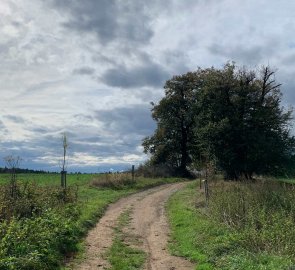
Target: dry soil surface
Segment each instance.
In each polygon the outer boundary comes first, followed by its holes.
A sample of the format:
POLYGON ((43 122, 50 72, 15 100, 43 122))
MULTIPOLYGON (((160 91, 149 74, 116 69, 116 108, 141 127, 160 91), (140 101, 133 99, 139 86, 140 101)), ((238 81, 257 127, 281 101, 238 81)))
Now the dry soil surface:
POLYGON ((194 265, 190 262, 182 258, 170 255, 167 249, 167 245, 169 236, 169 227, 165 213, 165 203, 170 196, 176 191, 184 187, 187 183, 178 183, 174 184, 168 184, 131 195, 121 199, 115 203, 110 205, 105 214, 97 224, 95 228, 90 231, 86 239, 86 243, 87 247, 85 255, 85 260, 79 265, 72 268, 76 270, 87 269, 91 270, 100 269, 108 269, 110 266, 105 255, 105 253, 112 244, 112 240, 114 235, 113 228, 116 226, 117 220, 122 213, 128 209, 131 209, 131 221, 127 229, 130 232, 137 238, 139 244, 139 248, 146 252, 147 258, 144 268, 146 270, 179 270, 194 269, 194 265))

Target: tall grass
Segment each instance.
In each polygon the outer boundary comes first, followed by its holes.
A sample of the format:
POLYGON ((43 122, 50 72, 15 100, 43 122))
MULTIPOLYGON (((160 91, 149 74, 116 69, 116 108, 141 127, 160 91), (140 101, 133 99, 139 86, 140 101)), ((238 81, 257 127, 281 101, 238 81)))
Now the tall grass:
MULTIPOLYGON (((294 254, 285 255, 278 251, 275 245, 270 245, 266 248, 256 248, 253 239, 259 243, 262 237, 256 239, 257 235, 251 236, 252 232, 251 228, 256 230, 256 226, 248 225, 246 219, 243 219, 244 225, 240 220, 231 206, 231 211, 224 208, 240 199, 240 193, 232 193, 231 199, 229 193, 216 194, 224 189, 229 192, 234 187, 242 190, 244 196, 244 190, 236 183, 228 183, 219 184, 215 187, 208 207, 205 206, 203 191, 199 189, 199 183, 195 182, 172 195, 168 202, 168 215, 171 226, 171 236, 170 249, 173 254, 186 257, 197 264, 196 270, 235 270, 239 269, 248 270, 282 270, 293 269, 295 264, 294 254), (222 197, 221 203, 216 209, 214 204, 217 203, 215 195, 222 197), (224 218, 224 213, 231 213, 224 218), (235 219, 239 225, 234 225, 235 219)), ((275 233, 276 237, 280 237, 285 231, 280 232, 278 227, 275 233)), ((264 236, 271 232, 265 232, 270 228, 265 228, 264 236)), ((214 189, 211 184, 211 191, 214 189)), ((283 237, 283 240, 289 236, 283 237)), ((290 230, 294 229, 290 226, 290 230)))
POLYGON ((107 173, 94 178, 91 182, 91 186, 101 188, 105 188, 120 189, 129 186, 129 187, 135 184, 135 182, 132 178, 132 174, 127 172, 125 173, 107 173))
POLYGON ((216 220, 239 232, 239 244, 249 250, 256 252, 264 251, 279 255, 294 256, 295 252, 295 191, 293 185, 286 185, 272 181, 258 181, 254 183, 234 182, 217 182, 211 186, 211 194, 209 210, 210 216, 216 220))

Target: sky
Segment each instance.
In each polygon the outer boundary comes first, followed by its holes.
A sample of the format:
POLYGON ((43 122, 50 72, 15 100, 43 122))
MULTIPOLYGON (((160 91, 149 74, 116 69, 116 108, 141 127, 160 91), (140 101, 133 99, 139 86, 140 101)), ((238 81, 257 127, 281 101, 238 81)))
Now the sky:
POLYGON ((144 162, 147 158, 141 146, 142 138, 152 135, 156 125, 151 117, 151 102, 158 102, 164 95, 163 85, 173 76, 203 68, 214 66, 220 68, 228 61, 234 61, 239 65, 257 68, 262 65, 268 65, 277 70, 276 77, 278 82, 282 83, 283 105, 287 107, 295 104, 295 34, 295 1, 285 0, 148 0, 0 0, 0 11, 0 167, 5 166, 4 157, 10 155, 22 157, 21 167, 54 171, 59 171, 62 157, 62 133, 66 132, 68 140, 68 154, 67 171, 95 172, 124 170, 144 162))

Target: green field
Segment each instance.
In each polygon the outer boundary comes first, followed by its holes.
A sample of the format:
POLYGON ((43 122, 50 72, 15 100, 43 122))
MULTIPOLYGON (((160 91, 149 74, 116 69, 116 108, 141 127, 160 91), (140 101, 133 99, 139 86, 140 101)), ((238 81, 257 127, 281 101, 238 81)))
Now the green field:
MULTIPOLYGON (((18 173, 17 178, 19 182, 25 182, 29 181, 31 182, 35 182, 41 185, 60 185, 60 174, 58 173, 52 173, 44 174, 46 173, 42 174, 19 174, 18 173)), ((69 185, 77 184, 80 185, 86 185, 95 177, 101 177, 104 175, 100 174, 68 174, 67 177, 67 181, 69 185)), ((9 182, 10 176, 10 174, 0 174, 0 184, 4 184, 9 182)))

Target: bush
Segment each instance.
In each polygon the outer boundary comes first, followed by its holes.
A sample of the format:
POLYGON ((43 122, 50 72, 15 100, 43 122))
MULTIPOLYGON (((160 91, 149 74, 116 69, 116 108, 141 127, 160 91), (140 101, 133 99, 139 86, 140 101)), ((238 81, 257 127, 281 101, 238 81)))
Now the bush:
POLYGON ((71 203, 76 202, 77 198, 77 188, 73 187, 65 189, 57 186, 48 186, 46 187, 37 185, 36 183, 30 183, 29 182, 25 183, 17 184, 15 196, 11 197, 9 192, 10 186, 8 185, 0 185, 0 220, 9 220, 13 217, 22 218, 29 218, 35 215, 40 215, 49 208, 58 207, 66 203, 71 203))
POLYGON ((166 178, 171 177, 177 175, 177 173, 175 169, 163 164, 155 165, 154 165, 147 163, 148 164, 140 165, 136 172, 136 175, 141 176, 148 178, 166 178))
POLYGON ((77 199, 77 188, 71 188, 63 189, 59 187, 43 187, 33 183, 16 184, 14 194, 11 196, 9 185, 0 185, 0 269, 26 269, 30 270, 39 269, 56 269, 64 255, 68 252, 75 251, 81 232, 76 221, 80 215, 80 211, 76 203, 77 199))

